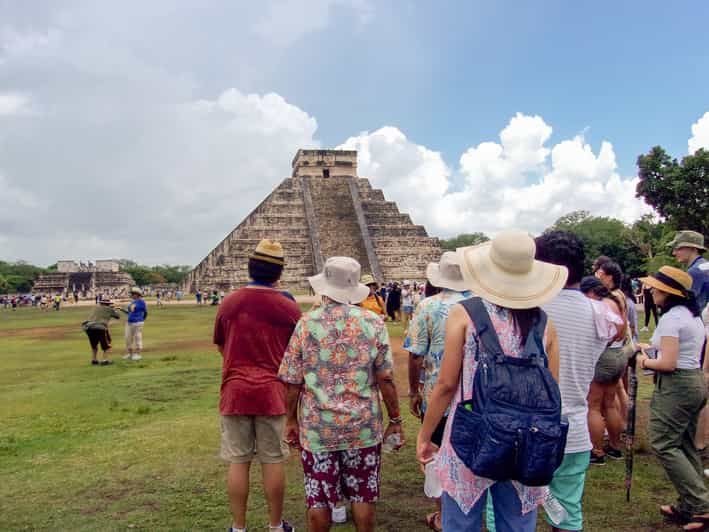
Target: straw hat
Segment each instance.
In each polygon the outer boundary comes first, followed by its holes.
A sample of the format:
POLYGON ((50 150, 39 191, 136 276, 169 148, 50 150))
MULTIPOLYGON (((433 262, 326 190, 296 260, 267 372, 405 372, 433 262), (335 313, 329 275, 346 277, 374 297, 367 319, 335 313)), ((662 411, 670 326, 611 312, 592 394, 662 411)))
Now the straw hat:
POLYGON ((673 240, 667 245, 673 249, 684 247, 692 247, 704 251, 708 250, 707 249, 704 244, 704 236, 700 233, 689 230, 677 231, 673 240))
POLYGON ((508 230, 500 233, 491 241, 476 245, 460 248, 456 251, 467 288, 483 299, 506 308, 517 309, 526 309, 543 305, 557 295, 565 285, 568 275, 566 267, 535 260, 536 245, 533 239, 528 233, 517 230, 508 230))
POLYGON ((686 297, 686 291, 690 290, 692 285, 692 278, 688 273, 678 268, 667 266, 663 266, 652 276, 639 278, 641 282, 646 285, 655 288, 664 292, 682 297, 686 297))
POLYGON ((142 290, 138 287, 133 287, 130 289, 130 293, 133 294, 141 295, 141 297, 143 293, 142 290))
POLYGON ((441 256, 439 263, 429 263, 426 272, 426 277, 433 286, 439 287, 461 292, 469 289, 462 274, 458 256, 456 252, 446 251, 441 256))
POLYGON ((284 253, 283 247, 279 242, 267 239, 262 239, 257 246, 254 252, 248 257, 251 259, 278 265, 281 266, 285 266, 284 253))
POLYGON ((323 272, 308 279, 315 293, 326 296, 338 302, 354 304, 362 301, 369 295, 370 291, 368 287, 359 282, 361 271, 360 265, 355 259, 347 257, 332 257, 326 260, 323 272))
POLYGON ((376 285, 377 283, 373 276, 368 274, 364 274, 361 279, 361 283, 367 286, 374 284, 376 285))

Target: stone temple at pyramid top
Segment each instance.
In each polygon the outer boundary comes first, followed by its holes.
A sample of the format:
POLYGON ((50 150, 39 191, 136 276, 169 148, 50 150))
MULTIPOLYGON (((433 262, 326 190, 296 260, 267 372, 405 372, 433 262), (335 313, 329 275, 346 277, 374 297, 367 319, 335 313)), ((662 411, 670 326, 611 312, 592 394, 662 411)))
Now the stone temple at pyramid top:
POLYGON ((287 263, 281 281, 286 288, 303 289, 308 288, 307 277, 320 272, 325 261, 330 256, 348 256, 360 261, 363 274, 370 273, 379 281, 424 280, 427 263, 439 260, 441 249, 438 239, 429 237, 424 227, 413 223, 409 215, 400 212, 395 202, 387 200, 381 190, 373 188, 368 179, 357 176, 357 152, 348 150, 321 150, 299 149, 293 159, 291 177, 285 179, 189 273, 182 286, 186 291, 207 290, 233 290, 248 283, 248 257, 262 238, 280 241, 284 248, 287 263))

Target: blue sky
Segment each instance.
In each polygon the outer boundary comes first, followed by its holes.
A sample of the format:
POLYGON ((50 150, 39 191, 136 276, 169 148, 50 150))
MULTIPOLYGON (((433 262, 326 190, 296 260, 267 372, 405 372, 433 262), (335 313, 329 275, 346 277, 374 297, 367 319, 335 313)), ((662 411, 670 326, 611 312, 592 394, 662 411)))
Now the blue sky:
POLYGON ((433 235, 444 237, 475 230, 493 234, 509 226, 540 232, 562 214, 581 208, 631 222, 649 209, 634 197, 635 158, 659 143, 677 158, 688 154, 688 145, 709 147, 709 52, 705 27, 709 14, 709 2, 510 2, 383 2, 372 0, 271 0, 240 2, 46 0, 22 3, 0 0, 0 249, 0 259, 24 259, 47 265, 61 258, 87 259, 125 257, 149 263, 196 263, 288 174, 292 156, 299 147, 345 147, 359 150, 359 170, 433 235))
POLYGON ((433 2, 427 6, 403 8, 401 3, 378 4, 376 14, 363 31, 351 33, 347 19, 291 48, 281 62, 281 71, 257 87, 262 90, 273 83, 281 95, 318 117, 320 134, 325 144, 335 143, 355 130, 371 130, 379 124, 396 124, 417 142, 443 152, 447 160, 455 160, 466 147, 495 136, 514 112, 542 115, 554 128, 554 138, 566 138, 587 129, 587 137, 595 146, 603 139, 612 140, 623 175, 635 172, 635 157, 658 143, 677 155, 685 155, 689 128, 709 107, 709 48, 705 23, 709 15, 709 2, 670 3, 653 1, 633 2, 461 2, 433 2), (323 52, 334 40, 341 49, 336 57, 323 52), (338 79, 354 79, 353 83, 337 83, 338 79))

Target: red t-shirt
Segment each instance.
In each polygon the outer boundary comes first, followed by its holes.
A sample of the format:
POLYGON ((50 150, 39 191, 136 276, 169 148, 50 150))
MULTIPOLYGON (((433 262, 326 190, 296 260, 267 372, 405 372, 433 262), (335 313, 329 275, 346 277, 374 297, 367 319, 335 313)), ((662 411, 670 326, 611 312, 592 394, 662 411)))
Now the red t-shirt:
POLYGON ((220 414, 225 415, 282 415, 286 413, 285 386, 276 376, 290 338, 301 313, 298 305, 279 291, 267 288, 250 287, 241 289, 225 298, 217 313, 214 331, 214 343, 222 347, 223 355, 222 381, 220 399, 220 414))

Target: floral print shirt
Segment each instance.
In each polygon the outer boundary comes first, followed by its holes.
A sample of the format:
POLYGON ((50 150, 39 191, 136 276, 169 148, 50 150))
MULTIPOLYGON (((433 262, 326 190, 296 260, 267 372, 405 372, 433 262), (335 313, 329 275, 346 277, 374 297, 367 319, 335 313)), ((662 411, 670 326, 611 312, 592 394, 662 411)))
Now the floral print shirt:
MULTIPOLYGON (((467 514, 481 496, 495 481, 487 478, 477 476, 463 464, 450 443, 450 434, 456 406, 461 400, 459 390, 451 401, 450 408, 451 414, 448 418, 441 446, 436 458, 436 467, 443 491, 456 501, 462 512, 467 514)), ((509 310, 500 307, 483 300, 493 325, 498 335, 501 347, 507 356, 516 356, 522 349, 520 338, 509 310)), ((468 316, 469 322, 467 327, 462 366, 464 387, 464 400, 472 399, 472 384, 477 365, 475 358, 477 344, 474 325, 468 316)), ((544 500, 548 492, 548 487, 531 487, 512 481, 520 500, 523 514, 533 510, 544 500)), ((549 328, 545 332, 545 340, 549 328)))
POLYGON ((472 293, 468 291, 461 292, 445 289, 443 291, 430 297, 423 299, 417 307, 408 328, 404 341, 403 348, 416 356, 424 357, 423 366, 424 370, 423 379, 423 400, 422 411, 426 410, 428 401, 437 381, 444 349, 445 331, 445 326, 450 308, 461 301, 472 297, 472 293))
POLYGON ((286 383, 303 385, 299 405, 300 445, 312 453, 368 448, 382 442, 383 424, 380 400, 376 377, 379 372, 392 370, 393 362, 387 329, 382 319, 367 309, 350 305, 330 302, 303 315, 297 324, 283 359, 279 372, 279 378, 286 383))

